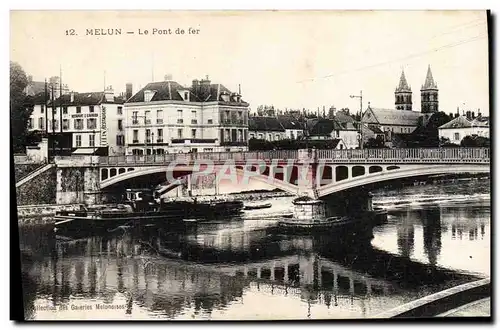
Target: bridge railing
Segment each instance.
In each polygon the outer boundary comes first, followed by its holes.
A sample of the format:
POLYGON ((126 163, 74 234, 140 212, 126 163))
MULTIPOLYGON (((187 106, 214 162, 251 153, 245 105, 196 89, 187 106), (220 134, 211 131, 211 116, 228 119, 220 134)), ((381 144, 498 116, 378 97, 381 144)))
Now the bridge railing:
POLYGON ((489 163, 490 157, 490 148, 406 148, 404 149, 369 149, 355 150, 351 149, 339 150, 317 150, 317 160, 323 160, 349 162, 385 162, 396 163, 427 162, 432 163, 455 162, 470 162, 489 163))
POLYGON ((407 148, 405 149, 355 149, 333 150, 321 149, 299 154, 298 150, 283 150, 239 152, 197 153, 146 155, 139 156, 135 155, 99 157, 99 164, 104 165, 128 165, 143 164, 148 165, 167 164, 174 161, 181 163, 190 163, 196 161, 206 161, 223 162, 229 160, 237 162, 244 162, 254 160, 298 160, 299 156, 303 160, 315 161, 320 160, 335 162, 394 163, 440 163, 461 162, 490 163, 490 148, 407 148))
POLYGON ((237 162, 243 162, 251 160, 278 160, 297 159, 298 150, 277 150, 275 151, 234 152, 202 153, 162 154, 154 155, 132 155, 100 157, 99 162, 102 165, 121 165, 148 164, 153 165, 173 162, 174 161, 181 163, 190 163, 196 161, 206 161, 223 162, 229 160, 237 162))

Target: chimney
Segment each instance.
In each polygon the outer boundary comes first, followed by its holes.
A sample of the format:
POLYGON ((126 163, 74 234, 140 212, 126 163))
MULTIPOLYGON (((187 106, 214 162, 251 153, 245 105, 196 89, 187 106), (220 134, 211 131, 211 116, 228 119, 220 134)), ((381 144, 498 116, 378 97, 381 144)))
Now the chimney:
POLYGON ((73 103, 74 101, 74 95, 75 97, 74 93, 75 94, 73 90, 70 94, 70 103, 73 103))
POLYGON ((105 96, 105 101, 108 102, 113 102, 114 100, 114 91, 111 85, 107 87, 106 87, 104 92, 105 96))
POLYGON ((126 87, 125 97, 127 100, 132 97, 133 91, 133 87, 132 83, 128 83, 127 82, 126 87))
POLYGON ((208 75, 207 74, 206 79, 202 79, 200 82, 200 93, 203 100, 204 101, 209 96, 210 92, 210 86, 211 82, 209 79, 208 75))
POLYGON ((478 110, 478 117, 481 117, 481 111, 479 107, 478 110))
POLYGON ((471 114, 471 118, 474 119, 475 119, 475 114, 474 110, 471 114))
POLYGON ((172 75, 171 74, 167 74, 164 76, 164 80, 167 81, 172 81, 172 75))

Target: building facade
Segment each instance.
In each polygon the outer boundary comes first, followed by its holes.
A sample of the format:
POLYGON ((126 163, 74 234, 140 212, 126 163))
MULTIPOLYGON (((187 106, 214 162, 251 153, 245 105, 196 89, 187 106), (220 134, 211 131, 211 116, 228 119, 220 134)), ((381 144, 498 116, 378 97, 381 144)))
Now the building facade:
POLYGON ((114 92, 111 86, 103 92, 79 93, 71 92, 45 104, 45 102, 41 96, 37 97, 28 125, 30 131, 37 131, 55 142, 51 143, 51 149, 61 154, 123 155, 125 143, 123 122, 124 118, 123 100, 114 96, 114 92))
POLYGON ((165 81, 149 83, 126 101, 125 109, 126 155, 132 155, 199 152, 241 151, 248 151, 248 116, 249 104, 243 101, 239 93, 233 93, 221 84, 212 84, 209 79, 193 80, 191 87, 185 87, 167 77, 165 81))
POLYGON ((281 124, 277 117, 269 116, 253 116, 249 118, 249 139, 255 139, 271 141, 275 141, 282 140, 287 138, 286 130, 281 124))

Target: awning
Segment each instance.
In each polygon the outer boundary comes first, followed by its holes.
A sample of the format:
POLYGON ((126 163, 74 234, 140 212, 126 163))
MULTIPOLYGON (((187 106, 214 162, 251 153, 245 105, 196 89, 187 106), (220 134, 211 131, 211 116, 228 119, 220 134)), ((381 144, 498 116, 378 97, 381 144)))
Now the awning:
POLYGON ((97 148, 79 148, 81 149, 76 149, 76 150, 72 152, 72 154, 87 155, 92 155, 99 149, 97 148))

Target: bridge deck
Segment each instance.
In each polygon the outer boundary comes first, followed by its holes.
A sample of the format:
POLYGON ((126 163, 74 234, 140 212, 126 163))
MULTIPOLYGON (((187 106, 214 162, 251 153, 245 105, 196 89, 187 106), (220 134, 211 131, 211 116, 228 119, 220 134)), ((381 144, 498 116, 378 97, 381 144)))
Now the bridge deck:
POLYGON ((490 163, 490 148, 406 148, 404 149, 369 149, 357 150, 353 149, 339 150, 285 150, 241 152, 196 153, 184 154, 171 154, 136 156, 136 155, 100 157, 98 161, 99 166, 132 165, 161 165, 173 162, 188 164, 199 161, 223 163, 227 161, 240 162, 247 162, 261 160, 265 161, 284 162, 296 161, 300 162, 351 163, 403 163, 410 164, 433 163, 490 163))

